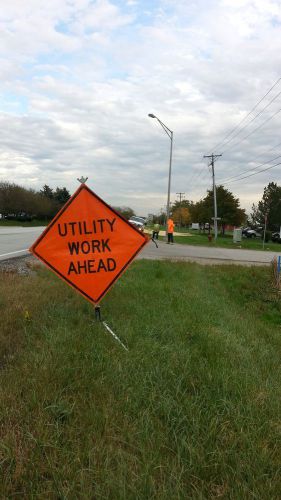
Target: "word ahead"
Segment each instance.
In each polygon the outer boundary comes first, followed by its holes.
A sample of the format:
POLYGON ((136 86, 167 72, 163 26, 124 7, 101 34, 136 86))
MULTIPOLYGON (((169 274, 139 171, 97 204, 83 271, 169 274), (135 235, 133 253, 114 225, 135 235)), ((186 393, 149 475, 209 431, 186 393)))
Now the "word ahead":
POLYGON ((148 241, 146 237, 89 189, 86 185, 82 184, 41 235, 31 248, 30 251, 60 277, 93 303, 98 303, 148 241))

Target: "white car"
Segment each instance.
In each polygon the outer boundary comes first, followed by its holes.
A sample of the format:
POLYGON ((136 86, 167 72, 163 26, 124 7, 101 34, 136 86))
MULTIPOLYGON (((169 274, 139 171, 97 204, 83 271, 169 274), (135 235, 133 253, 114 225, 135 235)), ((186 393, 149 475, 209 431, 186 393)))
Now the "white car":
POLYGON ((143 225, 147 224, 146 223, 146 219, 142 217, 137 216, 133 216, 130 218, 130 222, 133 222, 134 221, 142 224, 143 225))
POLYGON ((131 218, 130 220, 129 218, 129 223, 130 223, 138 229, 143 232, 144 230, 144 223, 137 220, 134 219, 136 218, 131 218))

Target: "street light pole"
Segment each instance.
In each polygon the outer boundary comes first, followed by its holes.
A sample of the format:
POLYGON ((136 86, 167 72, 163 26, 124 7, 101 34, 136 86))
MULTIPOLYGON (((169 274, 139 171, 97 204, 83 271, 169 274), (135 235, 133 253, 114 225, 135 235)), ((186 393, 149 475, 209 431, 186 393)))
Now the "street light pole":
POLYGON ((168 128, 158 117, 151 113, 147 115, 151 118, 153 118, 157 119, 157 120, 168 136, 170 140, 170 153, 169 164, 168 185, 167 201, 166 218, 166 231, 168 235, 168 220, 170 217, 170 200, 171 180, 172 159, 173 147, 173 131, 168 128))

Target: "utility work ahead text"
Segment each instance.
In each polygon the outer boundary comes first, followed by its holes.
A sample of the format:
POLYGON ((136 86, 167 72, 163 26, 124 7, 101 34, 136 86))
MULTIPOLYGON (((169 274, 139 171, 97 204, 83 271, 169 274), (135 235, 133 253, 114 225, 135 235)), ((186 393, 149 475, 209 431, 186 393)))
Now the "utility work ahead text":
POLYGON ((116 268, 116 260, 109 255, 112 251, 109 234, 113 233, 116 228, 116 218, 101 218, 90 221, 74 221, 62 223, 58 223, 57 228, 59 238, 65 239, 69 254, 74 257, 68 264, 67 276, 85 274, 104 273, 113 272, 116 268), (88 238, 91 234, 92 238, 88 238), (81 239, 81 236, 86 238, 81 239))

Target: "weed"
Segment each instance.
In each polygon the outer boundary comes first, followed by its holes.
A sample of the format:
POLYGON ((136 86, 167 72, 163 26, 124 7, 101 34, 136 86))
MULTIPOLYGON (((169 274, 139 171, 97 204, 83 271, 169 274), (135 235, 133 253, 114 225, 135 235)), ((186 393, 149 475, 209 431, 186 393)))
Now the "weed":
POLYGON ((40 268, 31 276, 3 275, 0 284, 0 403, 1 407, 0 420, 0 490, 3 498, 112 498, 117 499, 180 498, 280 498, 280 354, 281 340, 279 320, 281 312, 279 299, 267 301, 270 279, 268 268, 247 268, 235 266, 203 266, 187 263, 137 261, 121 278, 102 302, 102 317, 130 348, 126 353, 99 322, 95 322, 93 307, 50 272, 40 268), (31 321, 24 317, 27 310, 31 321))

